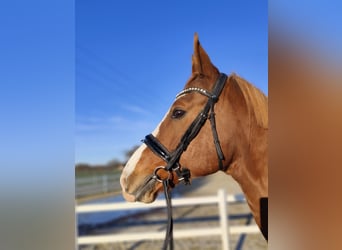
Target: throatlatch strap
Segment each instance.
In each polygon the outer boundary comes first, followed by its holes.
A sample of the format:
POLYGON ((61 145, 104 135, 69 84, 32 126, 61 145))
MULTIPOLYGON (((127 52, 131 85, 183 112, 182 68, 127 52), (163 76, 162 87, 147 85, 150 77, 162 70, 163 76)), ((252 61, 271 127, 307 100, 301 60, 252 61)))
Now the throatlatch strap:
POLYGON ((214 106, 212 106, 211 112, 209 116, 211 127, 214 143, 216 150, 218 158, 219 169, 222 171, 224 170, 223 164, 223 160, 225 160, 225 159, 220 143, 216 128, 215 114, 214 110, 214 106))

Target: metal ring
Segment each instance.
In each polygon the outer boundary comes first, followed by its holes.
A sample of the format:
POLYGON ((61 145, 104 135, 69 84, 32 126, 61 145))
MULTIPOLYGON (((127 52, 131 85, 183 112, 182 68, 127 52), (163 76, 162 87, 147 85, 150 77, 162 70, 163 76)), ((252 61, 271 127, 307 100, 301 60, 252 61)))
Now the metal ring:
POLYGON ((167 169, 163 166, 158 166, 160 167, 156 167, 153 174, 154 174, 153 177, 153 178, 159 182, 161 182, 161 183, 165 180, 169 179, 171 175, 171 172, 166 170, 167 169), (159 176, 158 176, 157 172, 162 169, 165 170, 168 174, 167 178, 163 179, 159 176))

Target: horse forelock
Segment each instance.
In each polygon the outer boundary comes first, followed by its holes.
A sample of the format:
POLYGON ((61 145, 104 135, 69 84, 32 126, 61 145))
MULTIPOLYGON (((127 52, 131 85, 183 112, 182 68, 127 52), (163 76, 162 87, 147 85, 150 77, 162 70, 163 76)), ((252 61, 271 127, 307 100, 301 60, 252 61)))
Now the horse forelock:
POLYGON ((267 129, 268 127, 268 98, 257 88, 248 82, 234 73, 230 75, 231 80, 235 80, 244 97, 246 104, 248 113, 250 117, 253 116, 255 120, 257 125, 263 128, 267 129))

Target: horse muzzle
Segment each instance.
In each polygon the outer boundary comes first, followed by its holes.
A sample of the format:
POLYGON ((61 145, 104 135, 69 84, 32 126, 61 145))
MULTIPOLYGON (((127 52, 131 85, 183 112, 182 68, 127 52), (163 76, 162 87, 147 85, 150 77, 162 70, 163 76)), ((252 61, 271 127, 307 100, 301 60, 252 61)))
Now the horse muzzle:
POLYGON ((127 189, 126 178, 124 175, 121 175, 120 179, 120 183, 122 190, 122 194, 125 200, 129 202, 135 202, 136 200, 136 199, 134 195, 129 193, 127 189))
POLYGON ((129 202, 137 202, 137 201, 145 203, 149 203, 153 202, 156 198, 158 193, 162 190, 162 185, 152 176, 147 177, 143 182, 143 183, 134 188, 129 188, 129 185, 127 185, 126 177, 123 174, 120 178, 120 182, 122 190, 122 194, 125 200, 129 202))

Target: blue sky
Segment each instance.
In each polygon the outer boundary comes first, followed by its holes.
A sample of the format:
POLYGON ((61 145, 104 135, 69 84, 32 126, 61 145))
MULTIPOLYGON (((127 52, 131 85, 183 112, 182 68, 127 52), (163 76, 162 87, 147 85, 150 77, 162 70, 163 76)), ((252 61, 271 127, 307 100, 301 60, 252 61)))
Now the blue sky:
POLYGON ((140 143, 141 139, 153 130, 162 118, 174 99, 175 95, 182 89, 191 72, 191 55, 193 51, 193 34, 198 32, 201 43, 208 53, 215 65, 223 72, 228 73, 235 72, 251 82, 267 94, 268 90, 267 40, 268 36, 267 1, 137 1, 84 0, 76 2, 76 49, 75 130, 75 163, 84 162, 94 164, 107 162, 113 159, 123 160, 125 151, 140 143))
MULTIPOLYGON (((76 161, 104 163, 121 155, 123 151, 138 143, 140 139, 154 128, 190 74, 190 56, 192 52, 193 33, 197 31, 204 46, 217 66, 227 74, 234 70, 267 92, 267 1, 208 1, 208 6, 199 5, 205 1, 188 1, 160 4, 150 1, 149 5, 126 1, 76 1, 76 8, 71 0, 48 1, 34 0, 28 1, 12 0, 3 2, 0 9, 1 40, 0 45, 0 114, 1 171, 0 195, 1 199, 0 220, 9 226, 0 235, 0 242, 12 249, 63 249, 74 248, 74 160, 74 150, 76 146, 76 161), (19 229, 25 237, 18 241, 16 236, 19 229), (35 227, 22 228, 23 222, 35 227), (77 24, 76 34, 74 29, 75 11, 77 24), (75 66, 75 49, 77 53, 77 65, 75 66), (76 132, 74 127, 76 118, 76 132), (41 240, 42 233, 45 240, 41 240)), ((313 1, 281 1, 269 1, 270 17, 282 22, 284 28, 294 33, 293 40, 300 34, 308 44, 317 43, 327 55, 336 58, 341 63, 342 26, 341 1, 323 1, 318 5, 313 1)))

